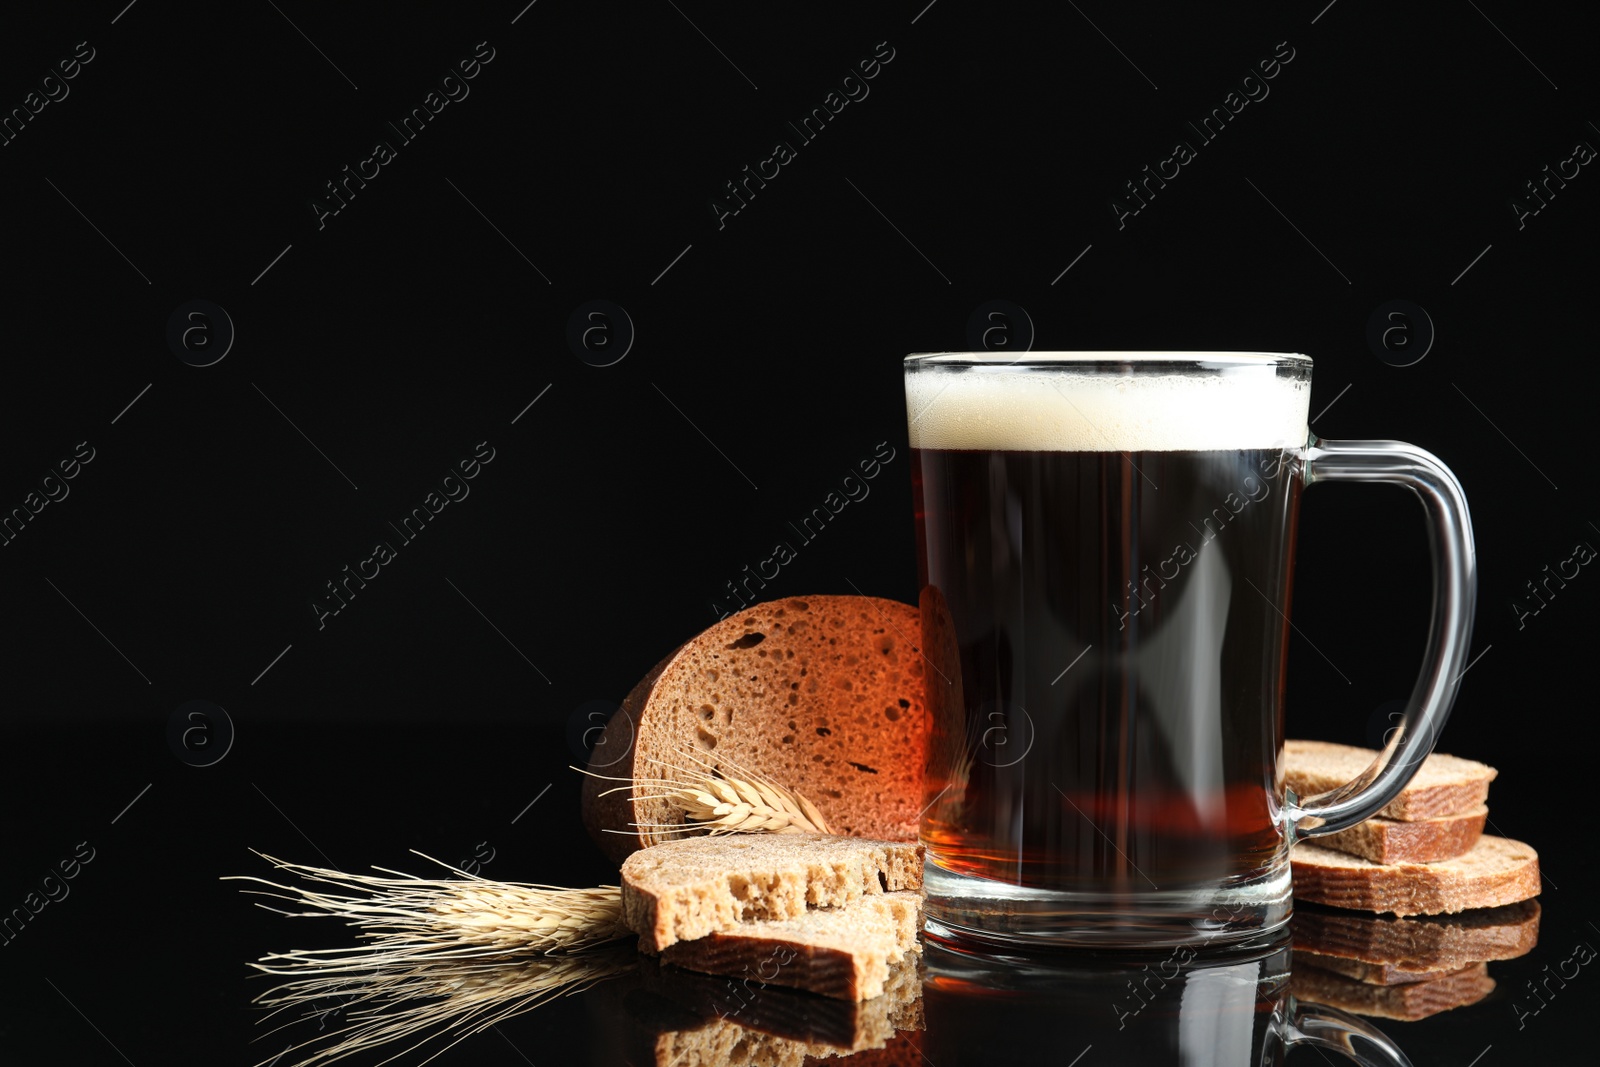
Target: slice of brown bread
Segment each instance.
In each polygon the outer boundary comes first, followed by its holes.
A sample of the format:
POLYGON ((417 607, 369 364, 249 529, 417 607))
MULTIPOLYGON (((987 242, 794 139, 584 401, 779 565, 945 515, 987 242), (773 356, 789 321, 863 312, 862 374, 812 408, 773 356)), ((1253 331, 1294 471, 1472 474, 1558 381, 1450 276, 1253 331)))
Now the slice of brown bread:
POLYGON ((1487 820, 1488 808, 1481 806, 1462 813, 1412 821, 1404 821, 1374 817, 1339 832, 1310 839, 1318 846, 1360 856, 1376 863, 1389 864, 1406 862, 1431 863, 1463 855, 1477 843, 1487 820))
POLYGON ((1293 969, 1290 983, 1291 992, 1298 998, 1358 1014, 1407 1021, 1414 1021, 1481 1001, 1495 989, 1495 981, 1487 975, 1487 964, 1480 963, 1436 980, 1387 987, 1368 984, 1312 967, 1293 969))
MULTIPOLYGON (((697 768, 690 757, 708 761, 738 778, 741 770, 754 771, 811 799, 835 833, 884 839, 914 839, 921 809, 926 724, 919 611, 908 604, 862 596, 807 596, 759 604, 723 619, 662 660, 629 694, 602 732, 589 763, 592 773, 618 778, 686 780, 697 768)), ((596 843, 615 861, 666 836, 644 827, 684 824, 683 810, 659 795, 668 790, 647 784, 608 793, 617 783, 585 778, 582 797, 583 819, 596 843)))
MULTIPOLYGON (((1482 763, 1439 753, 1430 754, 1399 794, 1376 814, 1389 819, 1411 821, 1461 813, 1483 805, 1497 770, 1482 763)), ((1290 740, 1285 743, 1283 766, 1287 786, 1302 798, 1342 787, 1363 773, 1378 755, 1377 751, 1324 742, 1290 740)))
POLYGON ((655 954, 676 942, 692 940, 714 933, 740 933, 743 922, 795 920, 811 908, 839 907, 871 894, 921 890, 922 880, 922 845, 913 843, 877 841, 822 834, 734 834, 669 841, 635 853, 624 861, 621 871, 624 923, 639 936, 640 950, 655 954))
POLYGON ((1367 984, 1382 986, 1394 986, 1434 980, 1449 976, 1477 964, 1468 964, 1464 969, 1416 971, 1403 969, 1393 964, 1373 964, 1296 949, 1293 955, 1293 967, 1311 966, 1367 984))
POLYGON ((1296 956, 1303 950, 1378 965, 1391 964, 1409 971, 1454 971, 1475 962, 1509 959, 1527 954, 1537 945, 1541 908, 1535 899, 1498 907, 1470 910, 1448 916, 1405 918, 1359 914, 1297 903, 1291 923, 1296 956))
POLYGON ((1290 851, 1295 899, 1345 908, 1408 915, 1454 913, 1473 908, 1493 907, 1531 898, 1540 892, 1541 882, 1537 854, 1527 844, 1487 834, 1465 855, 1436 863, 1375 864, 1365 859, 1301 842, 1290 851))
POLYGON ((743 924, 737 933, 717 933, 667 946, 662 953, 663 962, 700 972, 806 990, 829 998, 853 1001, 872 999, 882 994, 891 963, 911 952, 920 954, 921 894, 915 891, 868 895, 838 908, 814 908, 793 919, 743 924))

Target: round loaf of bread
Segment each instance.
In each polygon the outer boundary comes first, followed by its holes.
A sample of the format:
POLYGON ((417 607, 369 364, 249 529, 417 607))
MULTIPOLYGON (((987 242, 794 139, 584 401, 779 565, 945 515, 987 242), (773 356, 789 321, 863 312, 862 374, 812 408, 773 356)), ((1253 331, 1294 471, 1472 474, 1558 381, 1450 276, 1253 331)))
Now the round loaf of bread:
MULTIPOLYGON (((678 648, 641 680, 610 719, 590 757, 593 774, 625 779, 686 781, 709 763, 727 778, 753 771, 812 800, 834 833, 888 840, 914 840, 921 806, 926 724, 918 608, 892 601, 863 596, 810 596, 757 604, 719 622, 678 648)), ((661 786, 637 785, 606 794, 619 783, 585 777, 582 798, 584 824, 601 849, 616 862, 645 845, 684 835, 649 828, 686 826, 683 810, 661 796, 661 786)))

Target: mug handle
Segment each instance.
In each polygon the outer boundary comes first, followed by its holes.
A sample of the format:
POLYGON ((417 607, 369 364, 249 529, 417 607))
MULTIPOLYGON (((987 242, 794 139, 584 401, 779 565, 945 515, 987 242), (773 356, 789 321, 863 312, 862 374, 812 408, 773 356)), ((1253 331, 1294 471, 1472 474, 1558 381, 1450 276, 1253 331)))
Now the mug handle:
POLYGON ((1288 1012, 1280 1032, 1284 1050, 1299 1045, 1311 1045, 1341 1053, 1363 1067, 1412 1067, 1411 1062, 1401 1049, 1376 1027, 1343 1011, 1319 1004, 1300 1002, 1291 995, 1288 1002, 1288 1012))
POLYGON ((1433 749, 1453 705, 1470 645, 1477 586, 1474 540, 1467 504, 1459 481, 1437 457, 1408 443, 1378 440, 1328 441, 1311 436, 1302 457, 1301 477, 1305 486, 1330 481, 1397 484, 1411 489, 1420 498, 1427 520, 1433 575, 1434 602, 1423 666, 1400 723, 1371 765, 1360 776, 1340 788, 1308 798, 1287 794, 1284 818, 1292 840, 1313 838, 1345 829, 1377 813, 1401 791, 1433 749))

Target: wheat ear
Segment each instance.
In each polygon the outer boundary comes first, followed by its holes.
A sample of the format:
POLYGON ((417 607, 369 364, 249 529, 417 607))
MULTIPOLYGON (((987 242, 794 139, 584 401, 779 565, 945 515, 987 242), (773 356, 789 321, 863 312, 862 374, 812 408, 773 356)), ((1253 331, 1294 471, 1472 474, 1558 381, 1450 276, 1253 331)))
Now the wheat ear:
POLYGON ((697 766, 693 768, 654 758, 646 758, 676 777, 611 777, 575 768, 592 777, 624 783, 601 794, 643 788, 661 790, 634 796, 636 800, 666 799, 681 808, 689 824, 630 824, 652 836, 705 830, 713 835, 760 832, 779 833, 809 832, 832 833, 819 810, 807 797, 759 773, 730 763, 728 770, 688 750, 680 755, 697 766))

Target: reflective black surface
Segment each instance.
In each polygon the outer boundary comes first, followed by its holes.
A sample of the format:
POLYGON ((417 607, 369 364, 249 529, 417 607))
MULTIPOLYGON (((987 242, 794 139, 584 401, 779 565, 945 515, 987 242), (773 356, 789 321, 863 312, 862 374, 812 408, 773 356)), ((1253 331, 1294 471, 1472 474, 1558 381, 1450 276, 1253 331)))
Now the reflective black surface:
MULTIPOLYGON (((428 875, 430 866, 407 849, 444 857, 494 879, 600 885, 613 875, 577 826, 577 776, 564 769, 565 753, 509 742, 526 734, 506 728, 496 744, 473 732, 257 726, 241 730, 234 753, 213 768, 196 770, 165 753, 161 732, 101 729, 97 746, 74 762, 82 785, 56 795, 60 825, 73 825, 54 861, 72 859, 77 841, 88 841, 94 855, 1 951, 7 1004, 0 1039, 8 1051, 78 1063, 122 1063, 112 1045, 134 1063, 265 1062, 301 1041, 325 1048, 330 1034, 351 1023, 351 1005, 339 995, 273 1018, 248 1003, 275 981, 249 975, 246 964, 272 951, 353 945, 351 932, 329 919, 290 919, 256 908, 241 883, 218 881, 219 875, 273 873, 250 849, 357 869, 369 863, 428 875), (111 797, 105 785, 131 757, 154 769, 150 791, 112 823, 140 786, 111 797), (443 782, 438 770, 471 762, 481 779, 443 782)), ((1252 953, 1115 955, 1072 953, 1029 960, 993 959, 927 948, 919 1029, 899 1036, 936 1065, 1054 1061, 1106 1063, 1254 1063, 1286 1019, 1300 966, 1281 943, 1252 953)), ((860 1041, 851 1007, 777 989, 732 990, 728 981, 628 971, 591 989, 515 1016, 443 1053, 439 1063, 646 1063, 661 1034, 680 1033, 678 1051, 707 1042, 702 1031, 725 1016, 765 1035, 763 1048, 860 1041)), ((1600 939, 1584 901, 1594 887, 1583 868, 1569 862, 1539 900, 1537 941, 1526 955, 1487 964, 1494 988, 1474 1003, 1416 1021, 1370 1018, 1415 1064, 1468 1063, 1481 1053, 1577 1063, 1600 992, 1584 956, 1600 939)), ((35 821, 10 854, 44 854, 56 827, 35 821)), ((34 731, 21 735, 31 752, 56 751, 64 735, 34 731)), ((1317 1052, 1295 1047, 1287 1063, 1320 1063, 1317 1052)), ((350 1059, 375 1064, 404 1046, 350 1059)), ((1348 912, 1349 924, 1378 921, 1348 912)), ((508 979, 509 996, 527 987, 508 979)))
MULTIPOLYGON (((1600 943, 1586 828, 1594 747, 1595 543, 1593 257, 1600 184, 1578 143, 1598 146, 1592 11, 1486 3, 1417 7, 1338 3, 1194 5, 568 3, 213 5, 116 1, 11 7, 0 16, 0 188, 5 201, 0 321, 0 807, 0 1060, 98 1065, 268 1063, 294 1039, 261 1023, 246 962, 276 950, 349 944, 347 930, 260 911, 224 875, 266 872, 251 849, 315 864, 423 869, 410 848, 505 879, 595 885, 615 877, 579 828, 574 774, 589 724, 669 650, 748 596, 862 592, 914 602, 917 590, 901 356, 968 346, 973 313, 1000 303, 1026 310, 975 332, 1046 348, 1300 351, 1316 358, 1312 429, 1328 438, 1403 438, 1437 453, 1461 478, 1472 506, 1482 579, 1472 659, 1443 747, 1497 765, 1490 828, 1538 848, 1547 874, 1538 947, 1488 968, 1498 987, 1479 1003, 1417 1022, 1376 1021, 1417 1064, 1588 1063, 1600 983, 1583 951, 1600 943), (791 132, 861 65, 850 101, 809 136, 791 132), (840 485, 883 442, 896 451, 864 496, 840 485), (827 523, 802 540, 790 528, 821 507, 827 523)), ((1300 512, 1286 734, 1376 745, 1413 682, 1429 611, 1426 543, 1408 494, 1338 485, 1307 495, 1300 512)), ((618 1022, 600 988, 513 1019, 447 1053, 439 1063, 605 1063, 618 1022)), ((950 1056, 1036 1052, 1067 1063, 1114 1019, 1110 981, 1102 1005, 1060 1015, 1060 1040, 1026 1029, 950 1056)), ((1077 1065, 1126 1062, 1110 1036, 1077 1065)))

